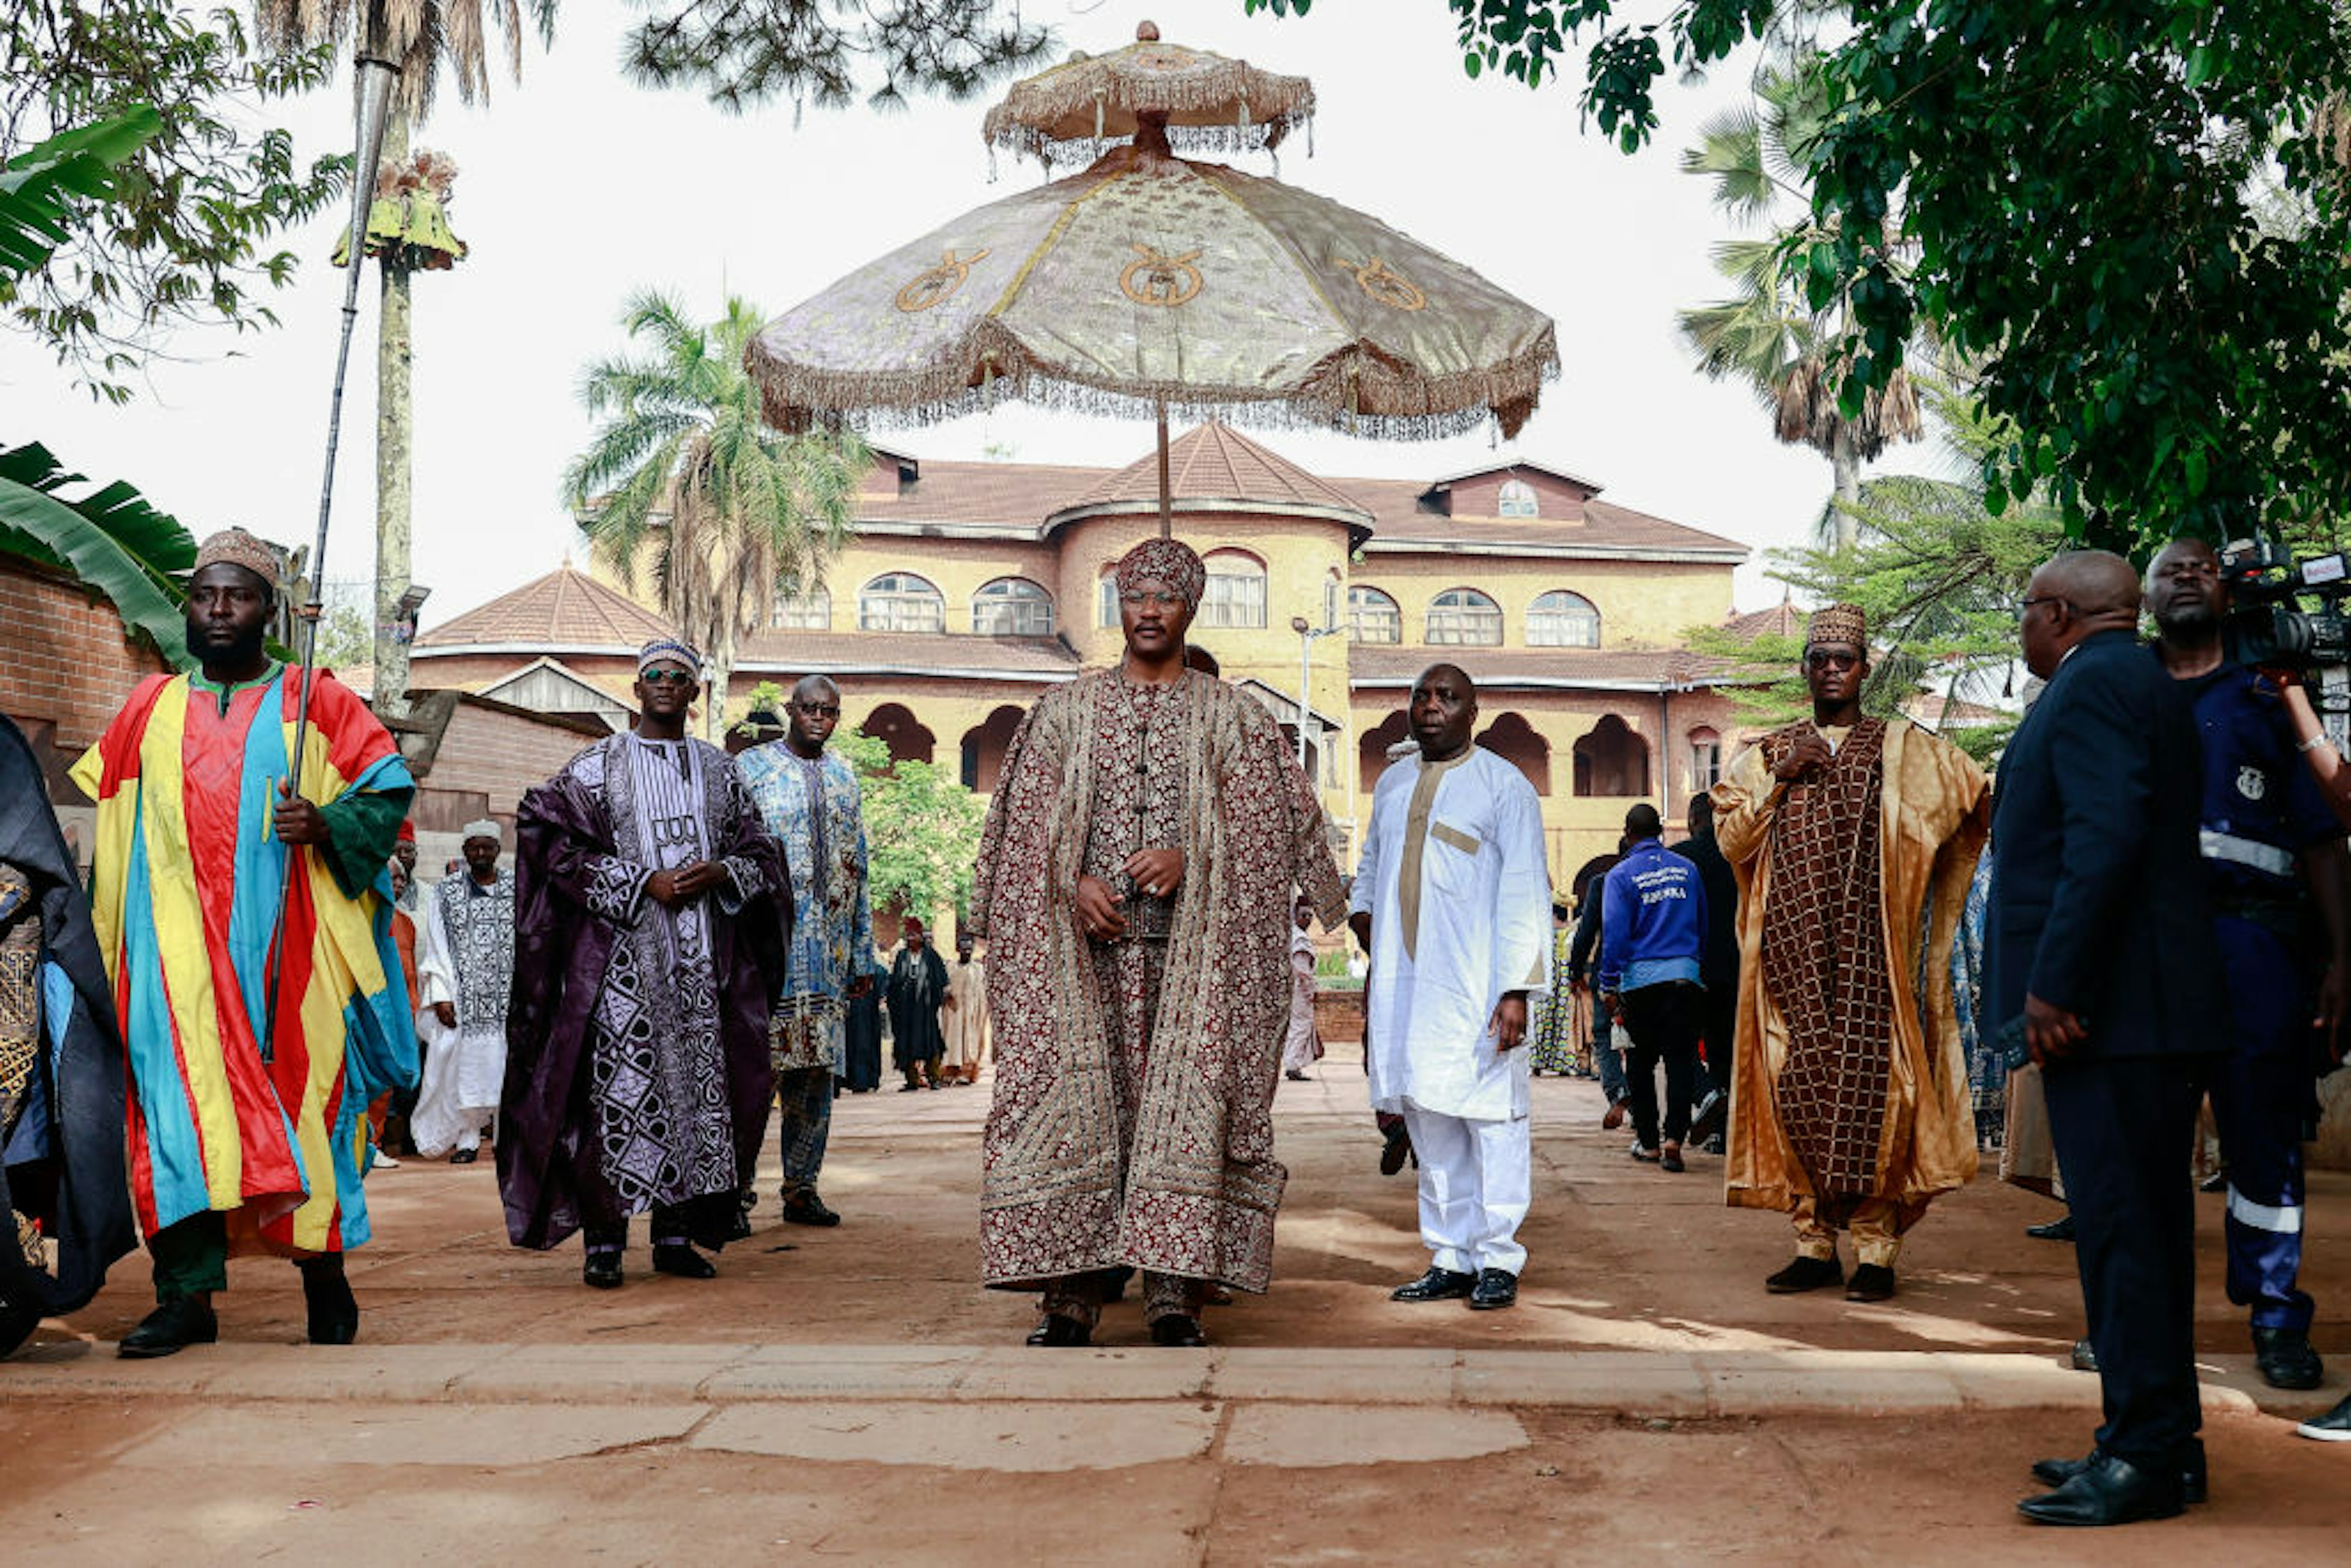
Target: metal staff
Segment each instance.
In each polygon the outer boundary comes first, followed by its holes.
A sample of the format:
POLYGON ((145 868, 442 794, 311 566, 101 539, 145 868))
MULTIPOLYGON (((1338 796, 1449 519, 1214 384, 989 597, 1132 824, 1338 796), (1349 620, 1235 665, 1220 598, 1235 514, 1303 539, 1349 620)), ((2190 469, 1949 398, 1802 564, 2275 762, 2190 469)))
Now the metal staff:
MULTIPOLYGON (((399 69, 398 62, 377 51, 378 43, 371 36, 369 46, 355 56, 359 100, 347 271, 314 547, 309 560, 311 585, 308 601, 301 608, 301 657, 298 675, 297 727, 288 784, 292 798, 299 798, 299 778, 306 751, 325 557, 328 544, 348 363, 358 315, 367 222, 388 114, 389 96, 399 69)), ((267 968, 265 1026, 259 1044, 265 1061, 272 1058, 277 1002, 278 947, 273 941, 267 968)), ((277 929, 282 939, 294 886, 292 856, 278 910, 277 929)))

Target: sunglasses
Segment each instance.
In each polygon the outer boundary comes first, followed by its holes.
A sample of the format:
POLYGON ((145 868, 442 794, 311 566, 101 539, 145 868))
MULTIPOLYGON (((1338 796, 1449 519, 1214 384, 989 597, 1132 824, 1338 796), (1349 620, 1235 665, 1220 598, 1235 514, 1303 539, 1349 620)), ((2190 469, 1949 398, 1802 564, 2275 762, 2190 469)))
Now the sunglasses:
POLYGON ((1827 669, 1848 670, 1859 665, 1862 657, 1859 653, 1846 651, 1824 649, 1814 649, 1807 652, 1804 660, 1806 666, 1812 669, 1827 669))
POLYGON ((792 710, 808 716, 815 717, 838 718, 841 710, 838 704, 824 704, 802 702, 793 702, 788 705, 792 710))
POLYGON ((653 667, 640 673, 639 681, 648 685, 689 685, 696 684, 695 676, 687 671, 673 668, 653 667))

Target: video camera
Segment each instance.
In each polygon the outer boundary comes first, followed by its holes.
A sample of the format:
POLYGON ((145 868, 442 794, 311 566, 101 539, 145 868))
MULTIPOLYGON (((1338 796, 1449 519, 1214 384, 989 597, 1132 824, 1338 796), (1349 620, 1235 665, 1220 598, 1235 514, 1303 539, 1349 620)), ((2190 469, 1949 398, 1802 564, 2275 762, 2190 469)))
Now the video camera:
POLYGON ((2342 551, 2295 562, 2280 547, 2264 539, 2232 540, 2220 553, 2220 576, 2231 590, 2234 605, 2223 631, 2228 657, 2249 667, 2277 666, 2300 670, 2351 664, 2351 620, 2345 615, 2344 601, 2351 596, 2351 570, 2342 551), (2316 609, 2304 609, 2300 600, 2305 593, 2320 601, 2316 609))

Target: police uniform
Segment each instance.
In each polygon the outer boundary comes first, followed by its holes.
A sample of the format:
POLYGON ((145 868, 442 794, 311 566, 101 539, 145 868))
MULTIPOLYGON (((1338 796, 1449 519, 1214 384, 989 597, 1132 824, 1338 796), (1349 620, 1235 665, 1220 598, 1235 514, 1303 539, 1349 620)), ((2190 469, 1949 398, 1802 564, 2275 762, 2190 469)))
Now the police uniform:
POLYGON ((2225 661, 2215 671, 2188 682, 2205 754, 2199 851, 2215 914, 2215 949, 2230 1003, 2230 1054, 2210 1087, 2229 1180, 2225 1225, 2228 1298, 2251 1309, 2252 1328, 2307 1333, 2314 1304, 2296 1285, 2302 1249, 2304 1185, 2301 1144, 2306 1119, 2316 1113, 2311 1031, 2317 919, 2299 874, 2302 852, 2344 835, 2296 748, 2282 698, 2265 677, 2225 661))

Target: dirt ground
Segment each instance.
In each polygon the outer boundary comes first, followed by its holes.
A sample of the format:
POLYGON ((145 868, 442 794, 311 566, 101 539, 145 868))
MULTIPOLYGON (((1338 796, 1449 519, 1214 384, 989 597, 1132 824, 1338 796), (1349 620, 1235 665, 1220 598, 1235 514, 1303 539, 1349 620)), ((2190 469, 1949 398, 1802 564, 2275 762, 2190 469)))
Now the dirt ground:
MULTIPOLYGON (((554 1459, 497 1450, 511 1408, 151 1396, 9 1399, 0 1363, 0 1558, 13 1563, 490 1560, 663 1563, 755 1554, 845 1561, 1236 1563, 1413 1560, 1596 1562, 1658 1555, 1734 1562, 2084 1562, 2129 1551, 2151 1562, 2338 1562, 2351 1532, 2351 1448, 2298 1440, 2278 1413, 2221 1412, 2207 1422, 2214 1501, 2181 1521, 2116 1532, 2047 1532, 2016 1520, 2031 1458, 2086 1448, 2086 1417, 2064 1410, 1662 1418, 1519 1408, 1510 1446, 1471 1458, 1333 1463, 1332 1450, 1460 1414, 1420 1404, 1301 1407, 1294 1462, 1262 1405, 1207 1399, 1123 1407, 1208 1427, 1196 1453, 1128 1465, 1097 1452, 1074 1469, 1003 1469, 975 1442, 970 1462, 895 1464, 713 1449, 695 1411, 661 1439, 622 1438, 554 1459), (1238 1458, 1237 1426, 1257 1421, 1255 1458, 1238 1458)), ((1720 1206, 1719 1162, 1698 1155, 1680 1177, 1627 1159, 1625 1134, 1601 1133, 1593 1085, 1537 1082, 1537 1186, 1520 1306, 1503 1314, 1393 1304, 1386 1291, 1420 1270, 1410 1176, 1381 1178, 1358 1066, 1333 1059, 1277 1102, 1282 1155, 1291 1167, 1272 1292, 1209 1312, 1209 1333, 1222 1346, 1706 1351, 1957 1350, 2055 1359, 2080 1331, 2071 1249, 2022 1236, 2055 1207, 1985 1179, 1940 1204, 1911 1238, 1891 1303, 1766 1295, 1760 1283, 1790 1252, 1784 1220, 1720 1206)), ((538 1256, 506 1245, 492 1168, 411 1162, 370 1179, 378 1240, 352 1260, 367 1346, 509 1343, 632 1347, 722 1343, 822 1345, 1011 1344, 1030 1326, 1029 1301, 976 1289, 975 1201, 985 1087, 840 1101, 824 1191, 845 1222, 831 1231, 779 1225, 768 1168, 754 1239, 727 1250, 706 1284, 650 1276, 640 1239, 624 1290, 583 1290, 576 1247, 538 1256)), ((2340 1398, 2351 1373, 2351 1177, 2314 1179, 2305 1283, 2321 1303, 2315 1342, 2342 1363, 2308 1410, 2340 1398)), ((289 1344, 301 1337, 298 1284, 284 1263, 239 1260, 221 1311, 225 1340, 289 1344)), ((143 1259, 128 1259, 89 1310, 41 1330, 30 1356, 119 1338, 150 1305, 143 1259)), ((2200 1200, 2199 1350, 2233 1356, 2247 1348, 2242 1316, 2221 1297, 2219 1197, 2200 1200)), ((1132 1306, 1105 1322, 1102 1343, 1142 1343, 1132 1306)), ((849 1448, 859 1420, 809 1411, 849 1448)), ((541 1420, 595 1423, 597 1410, 541 1407, 541 1420)), ((1080 1406, 1018 1406, 1050 1423, 1080 1406)))

